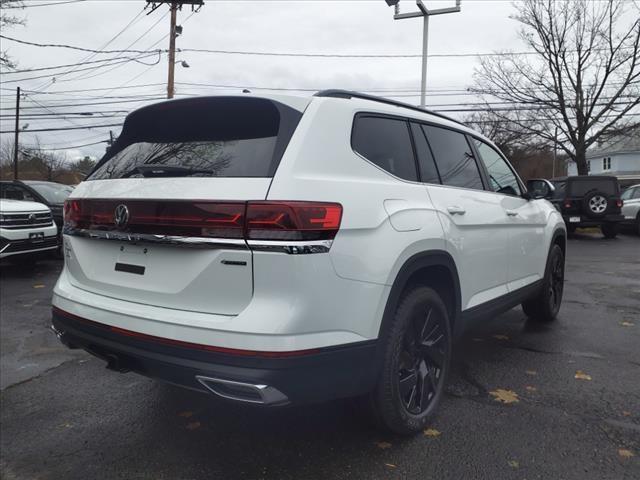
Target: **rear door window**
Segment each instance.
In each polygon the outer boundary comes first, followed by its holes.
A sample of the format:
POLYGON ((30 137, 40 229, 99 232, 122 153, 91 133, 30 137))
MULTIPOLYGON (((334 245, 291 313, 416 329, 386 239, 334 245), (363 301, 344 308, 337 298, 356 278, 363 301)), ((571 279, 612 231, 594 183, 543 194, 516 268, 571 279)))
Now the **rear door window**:
POLYGON ((408 128, 408 123, 404 120, 366 115, 357 115, 354 121, 352 136, 352 149, 374 164, 397 177, 407 180, 414 181, 418 179, 414 155, 408 128))
POLYGON ((210 97, 208 98, 181 100, 153 105, 140 109, 127 117, 122 133, 114 146, 99 163, 87 180, 96 180, 120 178, 198 176, 205 177, 272 177, 301 116, 300 112, 280 103, 265 99, 242 97, 210 97))
POLYGON ((446 185, 474 189, 484 189, 481 176, 470 146, 464 134, 444 128, 427 125, 422 126, 433 153, 442 183, 446 185))

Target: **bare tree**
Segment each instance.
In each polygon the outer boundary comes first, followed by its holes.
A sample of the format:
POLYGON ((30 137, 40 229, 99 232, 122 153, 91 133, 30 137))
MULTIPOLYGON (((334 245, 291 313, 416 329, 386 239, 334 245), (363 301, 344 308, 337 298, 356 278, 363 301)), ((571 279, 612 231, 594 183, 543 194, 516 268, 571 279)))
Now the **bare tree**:
MULTIPOLYGON (((18 25, 24 25, 25 23, 24 19, 19 18, 12 14, 17 9, 23 8, 24 5, 22 0, 0 0, 0 30, 4 31, 8 28, 18 25)), ((0 66, 13 69, 16 66, 4 49, 0 53, 0 66)))
POLYGON ((518 128, 512 124, 506 122, 490 111, 478 111, 470 114, 464 119, 464 123, 470 127, 480 132, 486 137, 493 141, 500 150, 509 158, 516 149, 528 149, 541 144, 537 142, 524 129, 518 128))
POLYGON ((549 143, 554 142, 555 128, 559 131, 559 146, 577 165, 579 174, 587 174, 586 150, 605 135, 630 129, 638 122, 634 117, 640 104, 640 7, 638 3, 615 0, 600 2, 585 0, 562 1, 544 0, 524 0, 514 4, 518 12, 514 18, 522 24, 520 35, 524 42, 537 53, 532 56, 506 52, 497 56, 483 58, 475 76, 476 85, 471 89, 483 96, 490 111, 496 120, 501 121, 504 132, 525 132, 531 137, 549 143), (511 104, 508 108, 491 107, 490 102, 496 99, 511 104))

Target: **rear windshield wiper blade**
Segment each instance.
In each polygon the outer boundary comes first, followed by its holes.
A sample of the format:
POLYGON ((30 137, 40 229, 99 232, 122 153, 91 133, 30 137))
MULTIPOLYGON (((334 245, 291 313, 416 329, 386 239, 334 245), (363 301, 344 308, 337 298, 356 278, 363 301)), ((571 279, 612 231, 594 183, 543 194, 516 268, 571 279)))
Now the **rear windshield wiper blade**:
POLYGON ((123 174, 121 178, 125 178, 130 177, 136 174, 140 174, 144 177, 178 177, 196 175, 213 175, 215 171, 206 169, 198 169, 176 166, 167 166, 141 165, 143 166, 138 166, 123 174))

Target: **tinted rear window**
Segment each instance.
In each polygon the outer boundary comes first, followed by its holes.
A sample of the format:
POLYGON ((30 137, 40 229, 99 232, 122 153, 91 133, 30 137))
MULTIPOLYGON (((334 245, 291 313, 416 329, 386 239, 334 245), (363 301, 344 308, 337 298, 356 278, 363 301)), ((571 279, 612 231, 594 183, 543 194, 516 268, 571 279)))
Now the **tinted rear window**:
POLYGON ((272 177, 301 116, 300 112, 277 102, 266 99, 246 97, 206 97, 196 99, 180 100, 153 105, 134 112, 127 117, 122 133, 113 147, 98 164, 87 180, 157 176, 272 177))
POLYGON ((392 118, 358 115, 354 123, 352 138, 352 146, 354 150, 374 164, 400 178, 417 182, 417 173, 413 150, 409 133, 407 121, 392 118))
POLYGON ((612 179, 583 179, 579 180, 569 180, 569 194, 572 196, 582 196, 593 191, 599 191, 609 195, 616 195, 618 192, 617 182, 612 179))

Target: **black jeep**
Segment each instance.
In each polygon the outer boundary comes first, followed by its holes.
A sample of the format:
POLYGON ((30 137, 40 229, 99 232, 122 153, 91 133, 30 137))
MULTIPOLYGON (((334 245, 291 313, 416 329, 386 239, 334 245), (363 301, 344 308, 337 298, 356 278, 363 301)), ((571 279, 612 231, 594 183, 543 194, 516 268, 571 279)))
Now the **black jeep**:
POLYGON ((621 213, 622 202, 617 178, 612 176, 572 176, 555 178, 551 180, 555 188, 551 201, 561 213, 570 234, 580 227, 599 227, 606 238, 613 238, 617 235, 619 223, 623 221, 624 217, 621 213))

